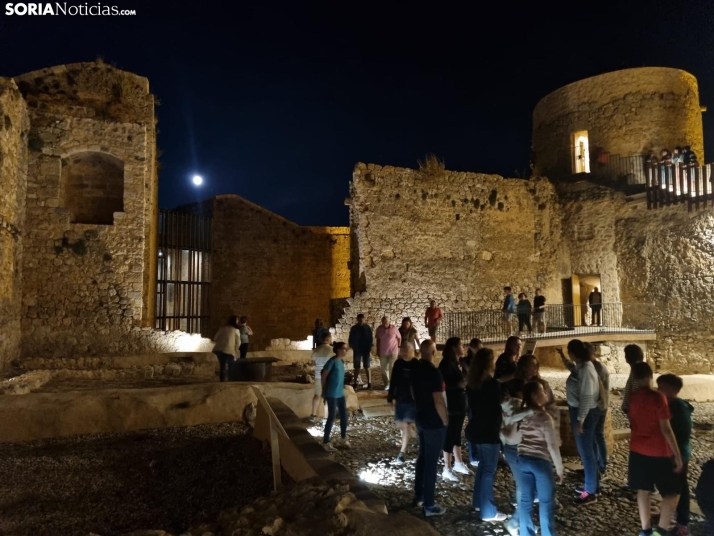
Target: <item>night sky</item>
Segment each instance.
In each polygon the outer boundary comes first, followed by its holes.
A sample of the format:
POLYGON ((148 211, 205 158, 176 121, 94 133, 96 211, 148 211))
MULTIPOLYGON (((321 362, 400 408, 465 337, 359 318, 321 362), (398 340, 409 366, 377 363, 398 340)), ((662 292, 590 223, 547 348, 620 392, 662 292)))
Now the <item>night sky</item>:
POLYGON ((146 76, 159 100, 160 206, 166 209, 221 193, 235 193, 304 225, 348 225, 348 209, 343 205, 354 165, 360 161, 412 167, 429 152, 441 157, 449 169, 518 176, 528 172, 533 106, 546 94, 570 82, 620 68, 667 65, 689 71, 699 79, 701 103, 711 110, 704 114, 707 162, 714 157, 714 6, 711 0, 632 2, 572 2, 561 9, 548 2, 473 3, 474 8, 448 8, 447 2, 434 2, 427 9, 408 2, 401 8, 370 7, 366 2, 321 4, 294 2, 284 5, 261 2, 167 2, 103 0, 103 4, 138 10, 136 17, 17 17, 0 14, 0 76, 10 76, 54 65, 102 59, 122 69, 146 76), (207 183, 199 190, 189 183, 194 172, 202 175, 207 183))

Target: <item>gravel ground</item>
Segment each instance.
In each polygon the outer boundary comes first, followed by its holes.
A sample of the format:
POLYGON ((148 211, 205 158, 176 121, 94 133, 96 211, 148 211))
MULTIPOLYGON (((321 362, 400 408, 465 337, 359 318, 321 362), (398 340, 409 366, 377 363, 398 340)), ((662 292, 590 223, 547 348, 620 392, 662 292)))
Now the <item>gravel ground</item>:
MULTIPOLYGON (((412 509, 414 465, 417 452, 416 443, 410 448, 407 465, 395 466, 392 462, 399 448, 399 437, 391 417, 367 419, 357 415, 351 418, 348 434, 353 449, 337 452, 336 458, 369 483, 375 493, 385 499, 390 511, 407 510, 418 515, 420 511, 412 509)), ((572 487, 582 483, 581 474, 566 470, 566 483, 557 490, 561 508, 557 514, 558 532, 563 536, 608 534, 613 536, 638 534, 639 526, 635 494, 625 487, 627 468, 628 441, 618 441, 610 460, 608 478, 602 484, 603 491, 597 503, 586 507, 575 507, 570 503, 572 487)), ((458 483, 443 482, 440 477, 437 481, 437 501, 448 508, 447 514, 439 518, 431 518, 433 526, 443 535, 468 534, 478 536, 502 536, 507 534, 501 525, 482 523, 469 512, 474 478, 466 476, 458 483)), ((693 442, 693 458, 690 464, 690 485, 694 488, 703 462, 712 457, 714 432, 704 429, 714 421, 714 404, 695 404, 695 428, 693 442)), ((506 513, 512 513, 510 502, 514 492, 513 480, 507 467, 502 465, 497 474, 495 493, 499 508, 506 513)), ((544 374, 555 390, 563 389, 567 373, 544 374)), ((626 427, 626 419, 620 417, 619 400, 613 399, 613 428, 626 427)), ((701 519, 695 516, 690 526, 693 536, 703 536, 701 519)), ((623 388, 626 377, 613 376, 612 389, 623 388)), ((565 463, 579 463, 579 458, 565 458, 565 463)))
POLYGON ((0 445, 0 534, 10 536, 30 535, 41 536, 87 535, 92 532, 108 536, 140 529, 153 528, 179 533, 191 526, 214 520, 221 510, 246 505, 256 498, 272 492, 272 470, 270 452, 264 452, 260 442, 253 439, 247 426, 240 423, 227 423, 120 434, 97 435, 0 445))

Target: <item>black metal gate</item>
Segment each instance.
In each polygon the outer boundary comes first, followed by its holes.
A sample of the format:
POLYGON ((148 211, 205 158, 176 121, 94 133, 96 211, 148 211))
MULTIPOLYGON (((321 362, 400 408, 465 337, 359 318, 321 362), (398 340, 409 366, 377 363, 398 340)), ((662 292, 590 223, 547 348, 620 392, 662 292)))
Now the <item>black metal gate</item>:
POLYGON ((156 328, 164 330, 179 330, 189 333, 198 333, 209 337, 209 292, 211 272, 211 217, 182 212, 161 210, 159 214, 158 229, 158 261, 156 315, 156 328))

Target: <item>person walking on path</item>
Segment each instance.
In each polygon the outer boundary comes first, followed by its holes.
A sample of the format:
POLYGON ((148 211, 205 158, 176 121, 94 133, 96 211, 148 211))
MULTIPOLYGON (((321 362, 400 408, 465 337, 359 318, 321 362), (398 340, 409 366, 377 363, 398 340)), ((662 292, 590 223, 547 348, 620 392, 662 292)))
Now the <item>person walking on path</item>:
POLYGON ((326 335, 330 333, 329 329, 324 325, 323 321, 319 317, 315 321, 315 325, 313 331, 313 349, 317 348, 321 344, 323 339, 326 335))
MULTIPOLYGON (((585 505, 597 502, 598 485, 598 468, 595 450, 595 430, 599 416, 598 409, 598 401, 600 393, 598 376, 587 350, 582 341, 573 338, 567 345, 569 359, 575 362, 574 368, 566 381, 566 395, 572 430, 576 445, 584 467, 585 479, 584 486, 575 490, 578 495, 573 502, 577 505, 585 505)), ((569 361, 565 356, 560 348, 557 348, 565 365, 569 361)))
POLYGON ((514 297, 510 286, 503 287, 504 295, 504 302, 502 308, 502 319, 506 333, 509 336, 513 335, 514 331, 514 322, 516 315, 516 306, 514 297))
POLYGON ((536 496, 539 501, 539 517, 542 536, 556 536, 555 525, 555 484, 551 462, 554 466, 560 483, 563 483, 564 469, 557 438, 557 433, 553 421, 545 407, 548 401, 548 396, 540 382, 528 382, 523 389, 524 406, 532 410, 532 415, 525 417, 520 425, 521 440, 518 446, 518 465, 521 491, 518 509, 521 536, 536 536, 532 515, 536 496))
POLYGON ((333 347, 335 354, 324 366, 321 378, 323 394, 327 405, 328 415, 324 430, 323 445, 328 452, 335 452, 335 446, 351 448, 346 436, 348 424, 348 417, 344 389, 344 382, 345 372, 344 361, 348 348, 344 342, 336 342, 333 347), (340 415, 340 439, 330 443, 330 437, 337 410, 340 415))
POLYGON ((401 343, 398 354, 406 359, 410 359, 415 357, 416 351, 420 343, 417 330, 413 327, 411 319, 409 317, 405 317, 402 321, 399 331, 401 338, 401 343))
MULTIPOLYGON (((607 470, 608 458, 608 449, 604 429, 609 408, 606 406, 602 408, 598 407, 597 413, 598 417, 596 425, 594 438, 595 442, 595 450, 599 473, 601 478, 605 476, 607 470)), ((609 394, 610 384, 609 371, 605 365, 597 359, 594 346, 588 342, 584 343, 597 374, 601 385, 605 392, 609 394)))
POLYGON ((415 402, 412 394, 411 383, 411 370, 418 361, 415 359, 407 359, 401 352, 393 367, 392 374, 387 400, 394 408, 395 412, 395 423, 401 434, 401 449, 394 462, 395 464, 400 465, 404 463, 411 434, 411 428, 413 423, 415 423, 415 402))
POLYGON ((239 352, 241 337, 238 322, 238 317, 234 315, 229 317, 227 324, 220 328, 213 339, 215 344, 212 352, 216 355, 219 362, 219 378, 221 382, 226 381, 227 377, 226 371, 228 371, 228 376, 235 362, 236 356, 239 352))
POLYGON ((633 387, 628 415, 630 419, 631 434, 628 467, 628 487, 637 490, 637 501, 641 524, 640 536, 671 536, 674 523, 674 517, 681 489, 680 473, 683 468, 683 460, 670 423, 671 414, 665 396, 652 388, 653 371, 647 363, 639 362, 632 366, 633 387), (651 522, 651 495, 656 487, 661 495, 659 526, 653 529, 651 522))
POLYGON ((461 440, 467 405, 465 388, 466 384, 465 378, 458 361, 464 356, 464 349, 460 339, 456 337, 447 339, 443 352, 443 357, 438 368, 441 373, 445 383, 448 417, 449 422, 447 428, 445 440, 443 448, 444 464, 442 479, 448 481, 458 482, 459 478, 454 473, 468 475, 472 474, 471 470, 467 467, 462 458, 461 440), (452 470, 452 458, 454 463, 452 470))
POLYGON ((501 394, 501 383, 492 377, 495 367, 493 350, 485 347, 476 353, 469 371, 467 386, 467 396, 469 407, 473 408, 473 415, 466 428, 466 437, 475 445, 479 464, 475 480, 472 502, 472 507, 479 512, 482 520, 492 522, 503 522, 508 516, 498 511, 494 496, 494 483, 501 445, 500 440, 500 433, 502 421, 501 394))
POLYGON ((532 311, 532 306, 525 293, 522 293, 518 295, 519 300, 517 306, 517 313, 519 325, 518 331, 522 334, 524 331, 524 326, 528 328, 528 334, 532 333, 531 319, 532 311))
POLYGON ((678 397, 683 385, 682 378, 673 374, 665 374, 658 377, 656 382, 659 390, 666 397, 671 416, 670 422, 682 459, 683 468, 679 475, 681 489, 676 511, 676 536, 685 536, 689 535, 690 505, 690 497, 688 479, 688 466, 691 456, 691 433, 693 424, 692 420, 693 406, 688 402, 678 397))
POLYGON ((312 403, 312 412, 307 421, 313 423, 317 421, 316 416, 320 401, 323 396, 322 372, 327 362, 331 359, 334 354, 334 350, 332 346, 332 335, 329 334, 323 338, 322 343, 312 352, 312 361, 315 368, 315 392, 312 403))
POLYGON ((353 349, 354 371, 353 387, 356 391, 358 383, 361 383, 360 372, 360 368, 363 366, 365 370, 367 382, 367 388, 371 389, 371 352, 374 340, 371 326, 365 322, 364 314, 360 313, 356 318, 357 323, 351 327, 348 339, 349 347, 353 349))
POLYGON ((545 313, 546 303, 546 299, 539 288, 535 290, 535 295, 533 305, 533 319, 537 333, 546 333, 546 318, 545 313))
POLYGON ((391 369, 398 354, 401 343, 401 336, 396 326, 392 325, 386 315, 381 319, 381 325, 377 328, 376 333, 377 350, 380 361, 381 371, 385 390, 389 389, 391 369))
POLYGON ((436 339, 438 327, 442 320, 443 314, 441 310, 438 306, 436 300, 431 300, 430 305, 425 312, 425 326, 427 327, 430 339, 436 344, 436 339))
POLYGON ((601 326, 602 324, 601 312, 602 306, 602 295, 597 286, 593 288, 588 298, 588 302, 592 312, 592 325, 601 326))
POLYGON ((629 408, 629 401, 631 393, 633 389, 633 381, 632 368, 636 362, 644 362, 644 352, 640 346, 633 344, 625 345, 624 352, 626 362, 631 368, 623 393, 623 401, 621 407, 622 411, 627 415, 629 408))
POLYGON ((238 323, 238 328, 240 332, 241 340, 240 349, 239 347, 240 355, 240 359, 244 359, 246 358, 249 346, 249 336, 253 335, 252 329, 248 326, 247 322, 249 320, 247 316, 241 316, 238 323))
POLYGON ((443 446, 448 418, 443 377, 433 363, 436 353, 436 344, 430 340, 426 340, 421 343, 420 352, 421 359, 417 361, 411 369, 411 385, 415 401, 416 412, 415 416, 419 443, 419 452, 416 464, 414 506, 423 506, 426 517, 443 515, 447 510, 434 501, 438 460, 443 446))

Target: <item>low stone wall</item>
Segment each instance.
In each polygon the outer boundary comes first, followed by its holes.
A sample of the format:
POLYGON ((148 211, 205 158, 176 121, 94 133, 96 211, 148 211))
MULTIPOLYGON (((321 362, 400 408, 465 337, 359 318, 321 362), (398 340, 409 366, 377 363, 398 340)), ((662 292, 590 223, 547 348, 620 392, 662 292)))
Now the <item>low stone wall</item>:
MULTIPOLYGON (((134 431, 142 429, 161 428, 209 423, 245 421, 244 413, 247 406, 257 401, 250 384, 237 382, 223 383, 212 383, 145 389, 113 389, 56 393, 43 393, 0 397, 0 442, 26 441, 75 435, 134 431)), ((312 386, 288 383, 262 383, 257 385, 265 395, 280 399, 302 417, 310 415, 313 392, 312 386)))

